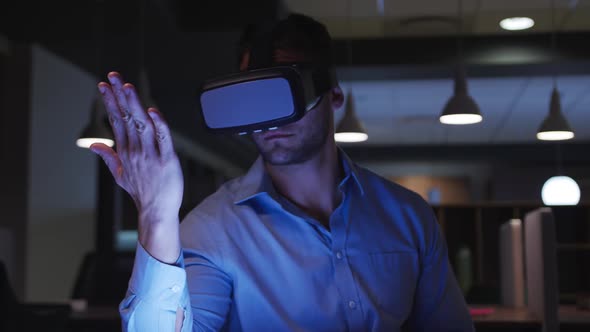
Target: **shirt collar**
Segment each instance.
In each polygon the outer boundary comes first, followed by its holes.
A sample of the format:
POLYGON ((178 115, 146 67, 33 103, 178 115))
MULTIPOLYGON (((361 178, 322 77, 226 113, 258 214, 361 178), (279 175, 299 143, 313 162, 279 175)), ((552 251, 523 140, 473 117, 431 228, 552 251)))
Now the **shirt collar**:
POLYGON ((364 191, 358 167, 348 156, 342 149, 338 148, 338 154, 343 166, 344 174, 344 178, 339 185, 342 186, 351 178, 353 179, 362 196, 364 195, 364 191))
MULTIPOLYGON (((234 204, 242 204, 252 199, 266 194, 274 198, 278 198, 278 194, 275 189, 271 179, 265 169, 263 160, 261 156, 259 156, 244 176, 240 178, 235 194, 234 204)), ((342 188, 352 178, 357 187, 362 195, 364 195, 363 187, 359 175, 358 168, 342 150, 338 147, 338 156, 342 163, 344 172, 344 177, 338 186, 342 188)))
POLYGON ((268 174, 265 169, 263 160, 261 156, 259 156, 250 168, 246 174, 239 179, 239 183, 235 192, 234 204, 239 204, 243 203, 251 199, 265 194, 272 195, 276 194, 276 191, 268 174))

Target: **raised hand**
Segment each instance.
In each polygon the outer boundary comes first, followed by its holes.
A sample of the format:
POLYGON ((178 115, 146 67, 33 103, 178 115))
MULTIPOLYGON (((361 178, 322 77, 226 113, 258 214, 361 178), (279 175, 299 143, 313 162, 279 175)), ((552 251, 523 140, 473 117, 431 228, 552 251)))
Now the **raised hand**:
POLYGON ((99 82, 98 87, 103 97, 115 138, 115 150, 101 143, 94 144, 89 148, 103 159, 118 185, 124 189, 133 199, 137 208, 139 217, 138 223, 139 241, 152 256, 166 263, 172 263, 177 259, 180 252, 178 216, 183 194, 183 176, 178 158, 174 150, 170 131, 160 112, 154 108, 144 109, 140 102, 137 92, 132 84, 124 82, 120 74, 112 71, 108 76, 109 83, 99 82))

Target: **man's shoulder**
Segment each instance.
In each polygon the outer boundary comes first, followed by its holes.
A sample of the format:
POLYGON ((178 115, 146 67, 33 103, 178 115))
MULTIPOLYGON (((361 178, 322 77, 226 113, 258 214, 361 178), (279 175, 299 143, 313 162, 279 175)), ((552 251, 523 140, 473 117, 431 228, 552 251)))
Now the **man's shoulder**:
POLYGON ((379 197, 383 199, 388 199, 393 200, 402 206, 418 208, 422 208, 429 207, 428 203, 417 193, 400 185, 392 180, 386 178, 364 167, 356 165, 356 167, 364 192, 372 197, 379 197))
POLYGON ((373 210, 379 211, 379 215, 386 217, 379 221, 388 225, 385 229, 394 230, 392 234, 404 234, 399 243, 405 242, 411 243, 411 247, 417 248, 418 252, 425 253, 429 246, 438 227, 433 209, 419 194, 379 175, 365 168, 359 168, 359 175, 363 177, 362 183, 366 198, 365 200, 366 204, 370 204, 369 208, 373 210))
POLYGON ((232 218, 228 218, 234 211, 236 197, 236 193, 240 187, 241 182, 243 177, 238 177, 228 181, 220 186, 216 191, 204 199, 189 212, 183 219, 181 224, 181 228, 193 227, 204 224, 209 224, 209 227, 213 227, 213 225, 219 225, 222 220, 228 221, 232 218))
POLYGON ((181 241, 183 247, 195 248, 196 247, 212 247, 219 246, 223 239, 226 238, 233 227, 234 221, 238 219, 235 215, 234 207, 235 205, 235 191, 239 184, 241 176, 228 181, 222 185, 212 194, 207 197, 190 211, 183 219, 180 225, 181 241), (218 242, 215 244, 207 245, 210 242, 218 242))
POLYGON ((236 192, 240 185, 242 177, 237 177, 226 182, 219 187, 216 191, 205 198, 191 210, 185 219, 189 220, 191 215, 198 215, 204 218, 217 216, 220 212, 231 210, 234 205, 236 198, 236 192))

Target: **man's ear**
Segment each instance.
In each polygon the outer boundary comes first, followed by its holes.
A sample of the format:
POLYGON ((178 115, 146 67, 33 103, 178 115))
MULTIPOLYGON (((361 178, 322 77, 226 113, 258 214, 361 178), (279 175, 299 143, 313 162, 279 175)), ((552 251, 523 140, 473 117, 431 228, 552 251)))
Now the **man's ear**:
POLYGON ((343 92, 339 85, 335 85, 337 86, 332 87, 329 92, 330 100, 333 110, 335 110, 340 109, 343 105, 344 101, 344 97, 343 92))

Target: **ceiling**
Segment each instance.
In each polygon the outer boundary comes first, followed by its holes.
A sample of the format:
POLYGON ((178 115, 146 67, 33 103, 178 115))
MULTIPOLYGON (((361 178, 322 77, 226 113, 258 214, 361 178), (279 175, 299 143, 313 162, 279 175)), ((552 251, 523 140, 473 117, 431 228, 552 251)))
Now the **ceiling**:
MULTIPOLYGON (((590 0, 556 0, 557 49, 550 49, 552 3, 548 0, 463 0, 464 53, 470 92, 481 108, 484 118, 481 124, 458 127, 443 126, 437 122, 438 115, 452 92, 452 64, 457 58, 457 1, 441 0, 225 0, 145 0, 147 9, 145 31, 145 62, 154 98, 164 111, 172 127, 194 142, 216 152, 237 165, 247 167, 256 153, 251 144, 239 138, 214 137, 200 130, 196 121, 194 92, 203 80, 236 70, 235 47, 243 24, 274 14, 281 8, 307 14, 326 24, 335 41, 337 71, 345 91, 352 90, 356 99, 356 108, 369 133, 369 141, 350 147, 358 159, 370 158, 389 148, 421 146, 420 153, 445 158, 445 154, 432 153, 442 146, 476 145, 481 153, 495 153, 506 144, 516 144, 522 149, 540 144, 533 139, 536 129, 547 112, 552 84, 551 73, 556 72, 564 111, 576 133, 576 139, 565 144, 590 146, 590 35, 590 0), (497 23, 501 17, 527 15, 536 19, 536 24, 530 31, 512 33, 500 30, 497 23), (554 70, 553 61, 559 64, 559 71, 554 70)), ((94 74, 100 68, 100 78, 109 70, 119 70, 132 81, 137 77, 141 26, 139 11, 142 0, 96 0, 90 5, 85 1, 65 0, 39 2, 23 0, 0 5, 0 53, 19 43, 37 43, 72 63, 94 74)), ((412 151, 401 149, 394 158, 416 158, 412 151)))
POLYGON ((386 36, 423 35, 443 35, 456 34, 457 30, 456 22, 463 21, 462 31, 471 34, 495 34, 510 33, 501 29, 498 24, 501 19, 508 17, 529 16, 535 21, 535 26, 530 31, 539 32, 552 31, 552 13, 554 13, 556 31, 590 31, 590 0, 554 0, 555 11, 552 11, 552 0, 357 0, 285 0, 286 5, 290 10, 306 14, 316 18, 325 24, 334 38, 360 37, 369 38, 386 36))
MULTIPOLYGON (((438 119, 440 113, 453 92, 453 81, 449 79, 396 80, 386 81, 345 81, 340 83, 346 93, 353 92, 356 110, 369 135, 369 140, 361 144, 372 145, 421 144, 481 144, 536 143, 535 133, 549 110, 549 98, 553 84, 552 77, 509 77, 507 78, 473 78, 469 80, 470 94, 477 102, 484 117, 483 123, 465 126, 451 126, 441 124, 438 119)), ((557 80, 558 89, 561 93, 562 110, 569 121, 579 141, 590 141, 590 75, 580 75, 578 76, 560 76, 557 80)), ((342 116, 344 112, 337 112, 337 120, 342 116)))
MULTIPOLYGON (((470 93, 480 107, 484 118, 482 123, 465 126, 449 126, 439 123, 438 116, 452 94, 453 82, 451 76, 443 77, 432 69, 432 75, 422 73, 420 78, 394 77, 386 79, 378 72, 374 75, 365 73, 362 78, 341 80, 341 85, 347 93, 352 90, 358 115, 368 131, 369 140, 356 145, 377 146, 398 145, 493 144, 534 144, 536 131, 549 110, 549 99, 554 79, 545 72, 533 72, 528 75, 518 72, 495 76, 491 74, 477 75, 468 79, 470 93)), ((546 46, 551 45, 551 31, 568 32, 590 31, 590 0, 555 0, 552 12, 552 1, 526 0, 487 0, 376 0, 372 1, 360 0, 286 0, 287 7, 293 11, 307 14, 326 24, 332 36, 340 40, 379 39, 385 38, 400 45, 395 38, 452 37, 457 36, 457 22, 463 22, 461 30, 472 38, 485 38, 491 35, 504 36, 546 33, 546 46), (535 20, 535 26, 524 32, 510 32, 502 30, 498 24, 501 19, 514 16, 529 16, 535 20)), ((561 95, 562 108, 576 134, 574 141, 590 141, 590 74, 575 70, 558 76, 557 85, 561 95)), ((521 58, 513 54, 496 61, 511 64, 532 62, 533 58, 523 52, 521 58)), ((411 64, 393 59, 391 65, 398 65, 391 71, 402 71, 411 64)), ((363 52, 363 46, 349 50, 356 55, 363 52)), ((452 50, 457 45, 453 42, 446 44, 452 50)), ((408 52, 403 46, 397 52, 408 52)), ((365 64, 366 69, 372 69, 370 64, 365 64)), ((338 112, 337 121, 344 113, 338 112)), ((362 62, 353 65, 364 67, 362 62)), ((486 52, 491 59, 492 52, 486 52)))

